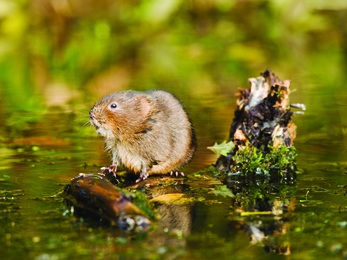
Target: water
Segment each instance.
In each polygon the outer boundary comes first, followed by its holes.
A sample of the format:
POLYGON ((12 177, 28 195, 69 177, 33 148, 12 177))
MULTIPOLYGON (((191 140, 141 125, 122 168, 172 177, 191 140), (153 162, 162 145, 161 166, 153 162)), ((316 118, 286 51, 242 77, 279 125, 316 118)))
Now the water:
MULTIPOLYGON (((346 147, 347 121, 344 116, 347 92, 343 89, 311 88, 295 78, 291 82, 298 90, 292 94, 291 101, 305 103, 308 109, 304 115, 294 117, 298 130, 295 146, 298 152, 297 163, 299 169, 296 184, 289 188, 289 197, 277 197, 265 211, 272 211, 272 215, 252 214, 252 208, 266 207, 266 203, 249 206, 235 204, 231 198, 212 194, 219 182, 211 177, 206 179, 193 175, 197 171, 202 170, 216 161, 217 157, 205 148, 227 138, 236 100, 227 96, 218 95, 194 102, 192 98, 182 98, 195 126, 200 148, 194 160, 184 171, 191 177, 183 183, 174 181, 165 191, 157 187, 147 190, 148 194, 171 192, 183 192, 196 199, 193 203, 180 205, 158 205, 159 212, 162 216, 155 229, 143 234, 122 234, 118 229, 75 216, 60 198, 51 197, 64 187, 72 178, 82 172, 92 172, 110 163, 110 158, 103 150, 103 143, 91 128, 83 126, 87 119, 87 114, 73 113, 57 109, 49 110, 23 132, 24 140, 13 141, 14 130, 11 125, 1 127, 0 160, 0 191, 1 195, 0 212, 0 227, 1 259, 196 259, 282 259, 286 256, 295 259, 310 259, 318 256, 327 259, 347 257, 347 240, 345 236, 347 225, 347 168, 346 147)), ((1 120, 6 122, 8 114, 3 113, 1 120)))

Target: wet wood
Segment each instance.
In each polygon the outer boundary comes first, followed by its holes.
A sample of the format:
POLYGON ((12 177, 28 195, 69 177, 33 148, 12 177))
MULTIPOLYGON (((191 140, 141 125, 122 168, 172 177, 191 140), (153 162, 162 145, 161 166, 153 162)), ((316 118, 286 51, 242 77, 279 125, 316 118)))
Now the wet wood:
POLYGON ((296 113, 291 110, 291 107, 300 108, 305 110, 305 105, 301 104, 289 105, 290 85, 290 80, 281 80, 274 75, 268 68, 260 77, 248 79, 251 85, 251 88, 240 89, 236 95, 238 98, 237 103, 237 107, 231 127, 228 141, 233 141, 235 145, 235 149, 226 156, 220 156, 217 162, 218 167, 224 164, 230 164, 232 156, 248 142, 253 146, 263 150, 266 154, 269 150, 269 146, 277 147, 283 145, 288 147, 292 146, 296 137, 296 126, 292 121, 292 116, 296 113))
POLYGON ((70 184, 66 185, 64 189, 63 196, 72 202, 75 206, 86 209, 103 217, 111 221, 116 224, 120 224, 119 221, 127 222, 126 215, 130 218, 139 220, 142 226, 149 226, 150 222, 145 215, 143 211, 136 206, 132 201, 132 196, 128 193, 112 184, 100 175, 90 174, 81 174, 71 180, 70 184), (135 218, 130 216, 138 216, 135 218))

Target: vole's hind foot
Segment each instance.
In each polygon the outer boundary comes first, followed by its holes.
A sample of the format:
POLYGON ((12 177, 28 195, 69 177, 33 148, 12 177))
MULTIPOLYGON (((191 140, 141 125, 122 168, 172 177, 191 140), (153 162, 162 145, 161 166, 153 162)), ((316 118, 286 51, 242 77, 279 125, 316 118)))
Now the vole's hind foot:
POLYGON ((140 176, 136 181, 137 184, 138 182, 146 180, 149 175, 146 171, 145 173, 141 173, 140 176))
POLYGON ((185 176, 183 172, 173 171, 172 171, 169 173, 171 177, 181 177, 185 176))

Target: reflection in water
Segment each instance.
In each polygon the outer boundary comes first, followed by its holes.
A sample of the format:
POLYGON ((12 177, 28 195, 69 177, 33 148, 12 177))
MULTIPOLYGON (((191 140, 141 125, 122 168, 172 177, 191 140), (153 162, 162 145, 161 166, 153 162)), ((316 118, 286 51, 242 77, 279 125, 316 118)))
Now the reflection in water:
POLYGON ((262 223, 260 220, 261 225, 253 224, 248 224, 250 225, 245 224, 239 228, 244 230, 247 235, 250 236, 251 242, 253 244, 259 245, 263 247, 268 254, 272 252, 278 254, 289 255, 291 254, 290 249, 290 245, 288 240, 288 236, 285 235, 288 231, 288 227, 281 221, 274 221, 274 223, 262 223))
MULTIPOLYGON (((287 213, 294 212, 295 208, 296 174, 296 170, 286 172, 282 177, 277 171, 270 171, 271 176, 256 176, 245 178, 244 176, 223 174, 221 176, 221 181, 229 187, 233 192, 236 197, 232 199, 234 212, 243 217, 239 223, 239 228, 243 230, 250 238, 252 244, 260 245, 268 252, 274 252, 278 254, 290 255, 290 244, 289 239, 286 235, 288 231, 288 226, 287 224, 290 219, 284 217, 287 213)), ((230 216, 231 219, 238 217, 230 216)))
POLYGON ((136 188, 141 190, 145 187, 146 194, 149 199, 155 199, 155 208, 160 217, 155 230, 149 235, 147 242, 156 248, 160 248, 165 251, 165 258, 170 259, 175 259, 186 249, 186 237, 190 235, 192 224, 192 213, 194 210, 194 204, 191 200, 183 198, 185 196, 189 196, 189 186, 182 180, 175 180, 174 178, 166 177, 155 179, 150 179, 145 183, 136 184, 136 188), (179 196, 171 196, 173 195, 181 195, 179 196))

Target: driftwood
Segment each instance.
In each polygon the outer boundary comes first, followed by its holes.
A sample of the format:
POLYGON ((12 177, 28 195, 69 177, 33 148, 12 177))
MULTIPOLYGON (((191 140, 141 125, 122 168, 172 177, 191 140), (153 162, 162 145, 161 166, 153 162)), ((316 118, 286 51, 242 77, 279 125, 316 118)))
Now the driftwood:
MULTIPOLYGON (((70 184, 66 185, 62 195, 68 200, 72 202, 75 207, 86 209, 114 223, 123 229, 129 230, 141 231, 145 230, 150 226, 150 222, 144 212, 132 202, 134 199, 134 195, 121 189, 112 184, 101 175, 89 174, 81 174, 71 180, 70 184)), ((146 203, 145 199, 142 203, 146 203)))

